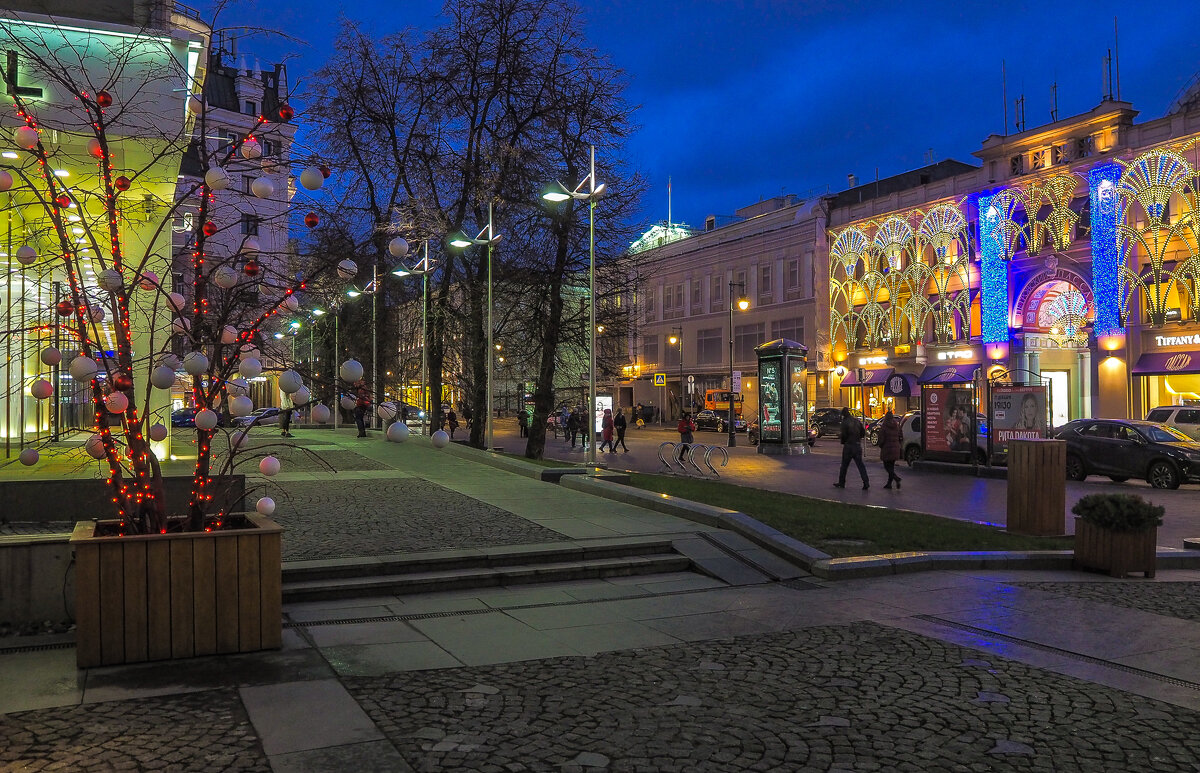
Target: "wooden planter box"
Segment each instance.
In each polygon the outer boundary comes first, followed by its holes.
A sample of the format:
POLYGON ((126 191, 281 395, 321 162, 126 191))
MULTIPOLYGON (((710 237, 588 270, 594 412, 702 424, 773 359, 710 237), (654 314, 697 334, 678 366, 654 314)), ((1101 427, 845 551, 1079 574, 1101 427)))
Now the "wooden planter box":
POLYGON ((1081 518, 1075 517, 1074 564, 1075 568, 1094 569, 1108 572, 1112 577, 1125 578, 1132 572, 1143 572, 1145 577, 1151 578, 1155 576, 1157 526, 1141 532, 1115 532, 1097 526, 1081 518))
POLYGON ((155 660, 275 649, 281 647, 281 527, 264 517, 251 513, 245 515, 253 528, 119 537, 95 536, 97 522, 78 522, 71 538, 76 564, 76 660, 79 668, 155 660))

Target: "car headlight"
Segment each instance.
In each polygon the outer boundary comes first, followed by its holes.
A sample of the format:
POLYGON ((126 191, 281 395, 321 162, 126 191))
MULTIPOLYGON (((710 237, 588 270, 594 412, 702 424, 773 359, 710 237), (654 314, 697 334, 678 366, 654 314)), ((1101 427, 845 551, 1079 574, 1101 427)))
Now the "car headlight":
POLYGON ((1186 459, 1193 462, 1200 462, 1200 452, 1185 451, 1183 454, 1186 459))

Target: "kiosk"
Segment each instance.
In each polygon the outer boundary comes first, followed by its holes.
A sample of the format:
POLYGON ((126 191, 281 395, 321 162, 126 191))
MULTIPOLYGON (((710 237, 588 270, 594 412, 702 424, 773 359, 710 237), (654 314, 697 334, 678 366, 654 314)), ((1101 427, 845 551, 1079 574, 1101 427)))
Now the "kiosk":
POLYGON ((778 339, 758 346, 755 351, 758 360, 759 404, 757 420, 759 424, 759 436, 758 453, 774 455, 804 454, 808 452, 807 413, 807 347, 798 342, 786 339, 778 339))

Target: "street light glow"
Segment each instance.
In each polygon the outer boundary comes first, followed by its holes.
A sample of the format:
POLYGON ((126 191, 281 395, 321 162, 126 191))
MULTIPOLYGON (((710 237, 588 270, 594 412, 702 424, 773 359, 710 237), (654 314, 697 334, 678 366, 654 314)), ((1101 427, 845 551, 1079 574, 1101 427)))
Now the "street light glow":
POLYGON ((563 191, 550 191, 542 195, 542 199, 556 203, 560 203, 570 199, 571 197, 569 194, 563 191))
POLYGON ((353 290, 347 290, 347 295, 351 298, 355 298, 359 297, 362 293, 360 291, 351 289, 353 290))
POLYGON ((319 309, 313 309, 312 312, 313 315, 318 317, 322 316, 326 314, 325 310, 317 308, 319 309))
POLYGON ((457 248, 462 249, 472 246, 473 242, 462 236, 451 238, 450 245, 457 248))

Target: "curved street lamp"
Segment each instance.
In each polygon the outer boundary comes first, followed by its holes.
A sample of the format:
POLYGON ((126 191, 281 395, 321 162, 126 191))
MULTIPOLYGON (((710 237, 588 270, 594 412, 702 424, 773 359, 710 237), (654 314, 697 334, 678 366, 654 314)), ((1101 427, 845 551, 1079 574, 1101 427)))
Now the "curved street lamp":
POLYGON ((679 373, 680 384, 679 389, 679 408, 681 416, 684 411, 684 399, 683 395, 684 391, 682 353, 683 342, 682 327, 671 327, 672 335, 667 339, 670 344, 678 347, 679 373))
POLYGON ((733 315, 735 304, 739 311, 747 311, 750 306, 750 301, 745 295, 745 283, 729 281, 729 355, 728 430, 727 447, 736 447, 735 403, 734 396, 734 338, 733 315), (741 288, 741 294, 735 302, 733 293, 734 287, 741 288))
POLYGON ((486 344, 488 356, 486 385, 487 439, 486 446, 489 450, 493 447, 492 392, 493 362, 494 355, 492 315, 493 311, 492 292, 492 258, 494 246, 503 236, 494 232, 493 215, 493 205, 489 202, 487 226, 479 232, 476 238, 471 239, 461 232, 451 237, 449 245, 461 249, 465 249, 471 246, 487 246, 487 303, 486 344))
POLYGON ((422 351, 421 374, 421 401, 420 414, 422 430, 428 436, 428 426, 429 408, 427 390, 427 322, 428 292, 428 275, 432 270, 434 261, 430 260, 428 252, 428 239, 424 244, 424 257, 412 268, 401 267, 391 272, 394 276, 403 277, 419 275, 422 281, 422 351))

